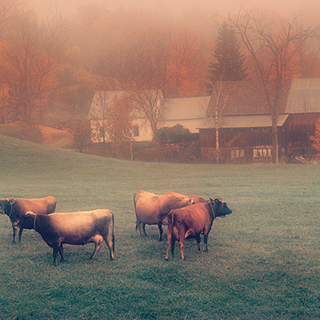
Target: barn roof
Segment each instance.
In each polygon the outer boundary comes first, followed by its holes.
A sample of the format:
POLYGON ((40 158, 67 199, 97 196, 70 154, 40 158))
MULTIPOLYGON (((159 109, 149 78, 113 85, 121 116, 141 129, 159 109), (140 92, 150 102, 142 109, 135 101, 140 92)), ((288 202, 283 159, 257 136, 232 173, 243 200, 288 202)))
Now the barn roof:
POLYGON ((192 120, 203 119, 205 115, 210 99, 210 96, 204 96, 202 97, 184 98, 170 99, 165 102, 163 106, 162 120, 168 121, 179 120, 192 120))
MULTIPOLYGON (((233 116, 223 116, 221 127, 224 128, 267 128, 272 126, 272 121, 270 115, 237 115, 233 116)), ((215 128, 214 121, 207 117, 200 125, 199 129, 211 129, 215 128)), ((289 115, 287 114, 280 114, 278 121, 278 126, 282 126, 289 115)))
POLYGON ((290 91, 286 108, 286 113, 294 114, 301 113, 320 113, 320 78, 309 78, 307 79, 296 79, 292 80, 292 83, 290 91))
MULTIPOLYGON (((225 115, 253 115, 270 114, 270 112, 263 87, 261 83, 257 81, 248 81, 244 80, 242 81, 224 81, 221 87, 218 87, 222 84, 219 82, 214 88, 214 92, 208 108, 208 115, 213 114, 216 101, 219 101, 219 109, 224 108, 223 113, 225 115), (219 99, 215 97, 220 94, 219 99)), ((281 91, 280 102, 280 113, 284 113, 286 106, 291 83, 291 79, 283 82, 283 90, 281 91)), ((271 93, 273 84, 274 83, 269 83, 271 93)))

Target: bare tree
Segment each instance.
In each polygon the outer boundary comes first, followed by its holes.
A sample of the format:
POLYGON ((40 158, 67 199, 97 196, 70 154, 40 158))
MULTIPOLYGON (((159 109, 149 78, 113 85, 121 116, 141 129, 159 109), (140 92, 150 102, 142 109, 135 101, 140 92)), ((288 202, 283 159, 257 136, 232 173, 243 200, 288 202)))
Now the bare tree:
POLYGON ((165 100, 162 94, 162 90, 147 90, 136 87, 133 87, 130 92, 132 101, 133 101, 134 107, 137 111, 142 113, 146 118, 151 127, 152 132, 154 141, 156 145, 156 153, 157 159, 159 159, 160 153, 160 143, 158 135, 158 125, 163 111, 163 107, 165 100))
POLYGON ((156 149, 157 159, 159 159, 160 149, 160 143, 158 135, 158 124, 163 111, 163 106, 166 100, 163 94, 167 90, 168 82, 168 67, 170 60, 170 36, 171 35, 159 32, 151 33, 146 34, 144 39, 136 43, 133 51, 135 64, 133 71, 135 75, 134 80, 130 87, 131 98, 135 108, 145 116, 151 127, 153 135, 153 139, 156 145, 156 149))
POLYGON ((95 94, 93 102, 95 106, 90 109, 89 118, 92 123, 92 133, 94 141, 103 143, 104 151, 106 151, 106 142, 110 142, 113 148, 113 155, 117 156, 117 149, 120 149, 129 143, 131 147, 132 135, 132 115, 131 111, 132 107, 132 103, 131 98, 127 92, 121 91, 100 91, 95 94))
POLYGON ((187 31, 178 31, 171 40, 170 49, 169 77, 170 86, 165 94, 174 97, 179 97, 194 96, 200 92, 200 87, 201 77, 204 76, 201 71, 205 62, 203 51, 204 51, 203 45, 200 45, 199 37, 196 33, 192 33, 187 31))
POLYGON ((51 29, 47 26, 40 26, 36 18, 29 12, 21 12, 17 13, 11 21, 10 30, 7 36, 2 53, 4 81, 10 89, 10 105, 14 111, 13 118, 15 120, 19 119, 27 123, 32 124, 34 120, 31 116, 36 109, 40 110, 47 104, 49 92, 55 87, 57 81, 53 71, 60 63, 58 52, 60 49, 61 39, 59 39, 59 33, 61 26, 51 29))
POLYGON ((1 0, 0 3, 0 34, 1 36, 6 28, 7 28, 11 18, 13 10, 19 5, 19 2, 16 0, 1 0))
POLYGON ((240 35, 244 45, 252 58, 258 71, 260 80, 264 89, 266 100, 268 104, 271 115, 272 123, 272 140, 273 150, 272 157, 273 163, 278 163, 278 134, 277 127, 280 104, 280 97, 283 86, 283 82, 289 70, 292 66, 290 64, 301 46, 309 39, 314 37, 319 38, 320 27, 304 27, 300 16, 296 16, 289 21, 280 20, 271 22, 253 17, 250 14, 240 15, 240 13, 234 18, 230 18, 229 21, 237 30, 240 35))
POLYGON ((223 81, 217 81, 211 86, 212 92, 211 97, 209 102, 210 110, 208 111, 207 120, 212 124, 215 129, 215 138, 216 160, 217 165, 220 161, 220 150, 219 135, 219 131, 223 124, 223 120, 224 110, 227 103, 228 97, 228 92, 224 86, 225 82, 223 81))
POLYGON ((92 137, 94 141, 98 142, 102 142, 104 145, 107 140, 108 142, 107 132, 109 125, 110 118, 111 110, 110 111, 108 92, 104 91, 100 91, 95 93, 94 101, 92 102, 96 104, 96 107, 90 109, 89 118, 93 123, 92 126, 93 131, 92 132, 93 137, 92 137))

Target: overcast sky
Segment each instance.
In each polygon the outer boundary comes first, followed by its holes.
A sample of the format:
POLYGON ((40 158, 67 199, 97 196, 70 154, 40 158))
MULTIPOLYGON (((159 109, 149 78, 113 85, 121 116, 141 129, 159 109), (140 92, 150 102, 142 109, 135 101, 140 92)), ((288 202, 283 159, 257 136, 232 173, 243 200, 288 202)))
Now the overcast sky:
POLYGON ((320 13, 320 6, 318 0, 25 0, 30 3, 30 6, 43 12, 49 10, 57 9, 62 13, 72 15, 79 6, 83 4, 90 3, 104 4, 108 9, 116 9, 120 7, 127 8, 134 7, 138 7, 160 11, 181 14, 186 11, 196 8, 200 8, 209 12, 222 14, 223 15, 230 13, 237 13, 242 7, 242 10, 247 11, 253 9, 267 10, 272 12, 276 12, 282 15, 288 14, 293 15, 300 13, 311 15, 316 14, 318 17, 320 13))

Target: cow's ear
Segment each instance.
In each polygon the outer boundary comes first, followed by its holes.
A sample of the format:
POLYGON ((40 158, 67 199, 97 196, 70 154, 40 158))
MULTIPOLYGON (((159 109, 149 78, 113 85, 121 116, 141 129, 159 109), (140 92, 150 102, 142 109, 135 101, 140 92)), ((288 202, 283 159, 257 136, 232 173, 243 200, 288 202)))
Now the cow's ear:
POLYGON ((216 204, 219 204, 220 202, 220 200, 216 198, 215 201, 216 204))
POLYGON ((9 201, 10 205, 13 205, 15 203, 15 199, 10 199, 9 201))

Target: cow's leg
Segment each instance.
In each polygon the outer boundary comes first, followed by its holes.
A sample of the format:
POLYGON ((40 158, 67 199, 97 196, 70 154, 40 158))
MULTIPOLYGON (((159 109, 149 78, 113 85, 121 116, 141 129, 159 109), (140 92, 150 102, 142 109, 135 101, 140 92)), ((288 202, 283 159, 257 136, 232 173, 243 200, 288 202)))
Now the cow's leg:
POLYGON ((90 258, 91 259, 93 259, 96 255, 99 250, 100 250, 103 239, 102 236, 98 236, 100 237, 95 237, 97 238, 93 239, 94 244, 95 242, 95 248, 93 253, 90 258))
POLYGON ((172 235, 171 242, 171 252, 173 257, 174 257, 174 253, 175 243, 176 239, 175 239, 174 235, 172 235))
POLYGON ((204 251, 207 252, 208 250, 207 246, 208 234, 204 234, 204 251))
POLYGON ((200 234, 196 236, 197 247, 200 252, 200 234))
POLYGON ((12 244, 15 244, 16 231, 16 227, 12 226, 13 228, 13 237, 12 244))
POLYGON ((145 236, 147 236, 145 229, 146 224, 144 223, 142 223, 142 229, 144 233, 145 236))
POLYGON ((180 228, 179 233, 179 243, 181 256, 182 260, 185 260, 184 253, 183 248, 184 250, 184 244, 185 236, 186 232, 184 228, 180 228))
POLYGON ((184 239, 181 239, 181 236, 179 242, 181 256, 182 260, 185 260, 184 253, 184 249, 183 251, 184 247, 184 239))
POLYGON ((54 246, 53 249, 53 261, 54 265, 57 265, 57 262, 56 262, 59 249, 59 246, 54 246))
POLYGON ((136 230, 138 230, 138 233, 140 237, 141 235, 141 222, 139 218, 137 216, 136 219, 136 230))
POLYGON ((19 232, 19 242, 21 242, 22 232, 23 232, 23 228, 20 227, 19 232))
POLYGON ((163 228, 162 227, 162 222, 158 222, 159 236, 159 241, 162 241, 163 228))
POLYGON ((166 252, 165 260, 168 261, 168 260, 170 245, 171 243, 171 250, 172 248, 172 244, 171 240, 172 238, 172 234, 171 229, 169 224, 168 226, 167 233, 167 237, 166 252))
POLYGON ((60 255, 61 261, 65 261, 63 253, 63 247, 62 243, 59 247, 58 251, 60 255))
POLYGON ((114 245, 113 240, 112 242, 111 238, 109 234, 105 237, 104 238, 104 239, 106 243, 109 250, 110 256, 110 260, 114 260, 114 250, 113 252, 114 245))

